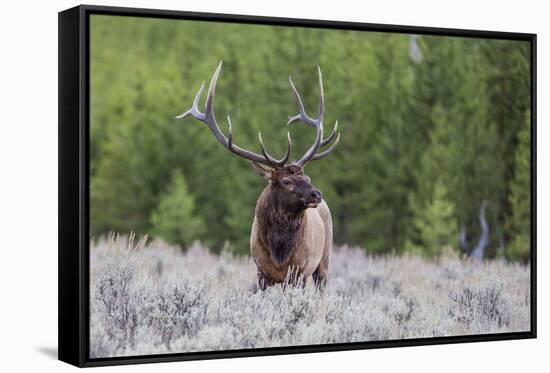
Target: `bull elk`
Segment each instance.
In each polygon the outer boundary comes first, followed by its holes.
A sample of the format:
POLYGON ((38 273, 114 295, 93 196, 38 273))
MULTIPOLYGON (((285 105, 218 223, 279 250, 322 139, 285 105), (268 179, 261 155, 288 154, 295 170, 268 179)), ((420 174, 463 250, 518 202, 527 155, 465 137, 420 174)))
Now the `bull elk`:
POLYGON ((227 117, 228 133, 226 137, 218 126, 214 112, 214 97, 216 85, 222 66, 220 62, 211 79, 207 95, 204 112, 199 111, 198 105, 206 82, 203 82, 195 97, 192 107, 177 117, 178 119, 191 116, 207 125, 220 144, 236 155, 251 161, 257 172, 267 180, 268 184, 257 200, 254 219, 251 230, 250 245, 251 254, 257 267, 258 285, 263 291, 267 286, 291 280, 296 286, 299 281, 302 286, 311 275, 316 285, 321 288, 326 284, 329 266, 329 260, 332 247, 332 222, 329 207, 323 199, 321 191, 313 186, 309 177, 304 174, 304 167, 310 162, 324 158, 334 150, 340 138, 336 122, 331 133, 327 138, 323 138, 324 98, 323 85, 321 72, 318 68, 320 94, 318 114, 317 118, 310 117, 305 111, 304 104, 290 76, 289 81, 298 109, 298 114, 289 117, 287 125, 299 121, 316 129, 315 141, 298 161, 289 161, 292 143, 289 131, 287 135, 288 145, 284 156, 279 159, 269 155, 259 132, 260 154, 241 148, 233 142, 231 119, 227 117), (321 148, 330 144, 327 149, 320 151, 321 148))

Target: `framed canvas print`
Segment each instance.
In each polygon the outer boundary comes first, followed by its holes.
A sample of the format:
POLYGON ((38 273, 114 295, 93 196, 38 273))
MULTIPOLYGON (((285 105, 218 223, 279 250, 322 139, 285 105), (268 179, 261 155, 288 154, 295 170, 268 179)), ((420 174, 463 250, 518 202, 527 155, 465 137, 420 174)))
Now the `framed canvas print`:
POLYGON ((536 337, 535 147, 536 109, 536 35, 531 34, 323 21, 89 6, 80 6, 59 13, 59 359, 78 366, 89 366, 530 338, 536 337))

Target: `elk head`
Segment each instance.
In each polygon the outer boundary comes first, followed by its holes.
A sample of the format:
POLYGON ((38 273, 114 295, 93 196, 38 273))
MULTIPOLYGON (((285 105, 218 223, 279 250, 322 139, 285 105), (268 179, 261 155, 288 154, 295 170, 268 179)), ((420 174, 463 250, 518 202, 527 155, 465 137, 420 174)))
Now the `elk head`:
POLYGON ((327 138, 323 138, 324 100, 323 82, 320 68, 318 68, 319 84, 320 93, 318 114, 317 118, 310 117, 306 112, 301 98, 290 76, 289 79, 291 88, 298 107, 298 114, 289 117, 287 126, 295 122, 299 121, 316 129, 316 136, 314 142, 299 160, 289 162, 292 142, 289 131, 287 135, 288 146, 285 155, 279 159, 272 156, 267 152, 260 132, 258 135, 261 152, 260 154, 241 148, 233 142, 232 129, 232 124, 229 116, 227 116, 228 130, 227 136, 221 131, 217 123, 214 111, 214 98, 217 81, 222 68, 222 62, 220 62, 211 79, 207 95, 204 113, 197 108, 205 85, 204 81, 195 97, 192 107, 175 118, 184 118, 190 115, 206 124, 212 132, 220 144, 236 155, 251 161, 261 176, 268 180, 273 191, 277 195, 292 209, 302 210, 309 207, 314 208, 322 201, 322 193, 312 185, 309 177, 304 174, 304 167, 309 162, 324 158, 334 150, 339 141, 340 135, 337 130, 339 122, 336 122, 331 133, 327 138), (318 151, 327 144, 332 144, 325 151, 318 151))

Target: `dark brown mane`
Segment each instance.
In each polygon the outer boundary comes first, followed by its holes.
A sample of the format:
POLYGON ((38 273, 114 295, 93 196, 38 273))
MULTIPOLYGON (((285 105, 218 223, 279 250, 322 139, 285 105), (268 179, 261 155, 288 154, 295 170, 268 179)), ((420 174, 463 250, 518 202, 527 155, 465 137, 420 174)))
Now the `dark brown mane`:
POLYGON ((302 208, 298 209, 287 204, 283 196, 272 186, 268 186, 264 191, 260 197, 256 209, 256 214, 258 221, 260 237, 270 251, 271 257, 275 263, 279 264, 283 263, 287 259, 294 248, 300 245, 303 237, 303 221, 305 218, 305 209, 302 208))

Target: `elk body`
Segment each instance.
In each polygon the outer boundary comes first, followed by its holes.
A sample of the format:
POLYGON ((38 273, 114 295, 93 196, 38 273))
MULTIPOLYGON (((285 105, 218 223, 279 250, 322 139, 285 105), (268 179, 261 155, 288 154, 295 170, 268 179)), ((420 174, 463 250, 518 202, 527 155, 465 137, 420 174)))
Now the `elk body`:
POLYGON ((219 129, 214 112, 214 96, 216 85, 222 66, 221 61, 212 77, 208 91, 204 113, 197 108, 205 83, 203 82, 194 100, 192 107, 176 118, 191 116, 205 123, 220 143, 231 152, 243 158, 250 160, 257 172, 269 182, 259 197, 256 205, 250 240, 250 250, 257 267, 259 288, 264 289, 268 286, 286 281, 304 284, 308 277, 312 276, 316 285, 322 287, 326 284, 332 243, 332 222, 329 207, 322 198, 322 193, 312 185, 309 177, 304 174, 304 166, 310 162, 324 158, 334 150, 340 138, 336 122, 331 133, 327 138, 323 138, 324 97, 322 75, 318 68, 320 93, 318 117, 313 119, 306 113, 302 100, 291 78, 288 79, 298 107, 298 114, 290 117, 287 125, 299 121, 314 128, 316 133, 314 142, 298 161, 290 161, 291 143, 290 133, 287 134, 288 144, 286 154, 279 160, 267 153, 260 133, 259 138, 261 154, 246 150, 233 143, 231 120, 228 115, 228 136, 219 129), (330 144, 323 152, 319 149, 330 144))

